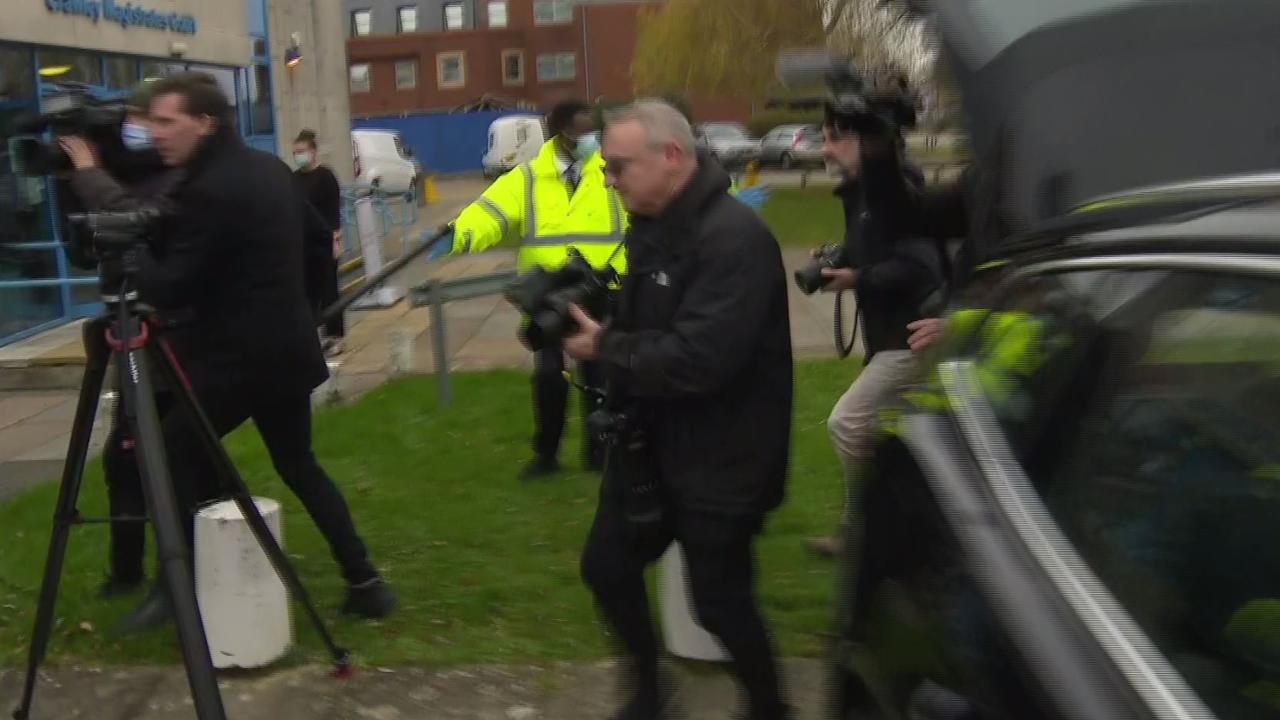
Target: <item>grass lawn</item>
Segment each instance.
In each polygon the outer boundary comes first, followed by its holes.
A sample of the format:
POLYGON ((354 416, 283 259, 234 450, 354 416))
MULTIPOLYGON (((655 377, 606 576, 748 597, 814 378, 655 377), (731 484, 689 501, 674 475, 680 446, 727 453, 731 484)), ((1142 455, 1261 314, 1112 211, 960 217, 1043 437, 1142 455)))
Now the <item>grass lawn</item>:
MULTIPOLYGON (((350 406, 322 411, 315 420, 315 440, 321 460, 343 489, 371 552, 402 600, 400 612, 378 624, 338 617, 342 583, 325 545, 296 500, 276 478, 255 431, 246 427, 227 440, 231 454, 254 492, 284 501, 286 548, 338 638, 364 664, 433 666, 597 658, 607 649, 587 592, 578 579, 578 555, 593 515, 599 479, 570 471, 549 481, 521 485, 514 473, 529 454, 530 417, 528 375, 517 370, 456 375, 456 402, 446 410, 437 409, 432 378, 410 378, 381 387, 350 406)), ((788 502, 772 517, 760 545, 762 603, 786 655, 818 655, 829 612, 832 565, 805 553, 803 538, 832 529, 839 508, 841 491, 837 462, 828 442, 824 421, 831 404, 857 371, 854 362, 802 362, 797 372, 795 434, 788 502)), ((74 529, 49 658, 53 663, 179 663, 172 631, 119 640, 104 632, 134 599, 103 603, 92 597, 106 565, 107 527, 94 525, 74 529)), ((57 487, 51 483, 34 488, 0 506, 0 666, 17 666, 24 662, 57 487)), ((105 504, 101 465, 95 461, 87 472, 81 508, 86 515, 103 515, 105 504)), ((293 661, 324 661, 317 635, 295 611, 298 645, 293 661)), ((572 462, 580 445, 576 424, 565 439, 563 457, 572 462)))
POLYGON ((843 210, 838 200, 833 196, 830 186, 802 189, 786 188, 772 190, 768 200, 761 210, 763 217, 783 247, 802 248, 815 248, 825 244, 842 242, 844 232, 843 210))

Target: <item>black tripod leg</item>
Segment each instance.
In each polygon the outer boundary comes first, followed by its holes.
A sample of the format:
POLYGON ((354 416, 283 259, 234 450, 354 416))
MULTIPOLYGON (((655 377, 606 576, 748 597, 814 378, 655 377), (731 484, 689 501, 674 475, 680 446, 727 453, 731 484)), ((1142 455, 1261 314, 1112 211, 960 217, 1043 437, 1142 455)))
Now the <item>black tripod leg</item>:
POLYGON ((51 537, 46 559, 29 654, 23 694, 20 705, 12 715, 17 720, 27 720, 32 705, 38 669, 47 649, 61 575, 64 563, 70 528, 78 519, 77 503, 95 416, 110 354, 104 337, 108 320, 98 319, 85 323, 83 330, 83 341, 86 351, 86 363, 68 449, 64 464, 51 537))
POLYGON ((133 349, 127 356, 127 366, 121 371, 122 391, 126 416, 133 427, 138 462, 158 550, 160 569, 168 588, 184 662, 198 718, 202 720, 225 720, 225 714, 195 593, 195 586, 185 536, 185 513, 179 507, 169 471, 164 442, 150 378, 147 353, 133 349))
POLYGON ((336 644, 310 598, 302 582, 261 515, 249 490, 222 445, 218 434, 182 375, 176 360, 162 340, 150 346, 154 357, 166 380, 176 391, 179 405, 197 425, 201 439, 210 458, 214 464, 223 487, 235 502, 277 574, 285 584, 294 599, 302 605, 332 657, 338 674, 344 675, 350 671, 349 652, 336 644))

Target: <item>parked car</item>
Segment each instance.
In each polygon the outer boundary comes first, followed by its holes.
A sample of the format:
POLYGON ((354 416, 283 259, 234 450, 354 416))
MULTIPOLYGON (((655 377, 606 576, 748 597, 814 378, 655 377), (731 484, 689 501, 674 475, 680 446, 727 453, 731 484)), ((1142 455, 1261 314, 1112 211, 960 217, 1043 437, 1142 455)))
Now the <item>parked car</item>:
POLYGON ((742 125, 735 123, 724 123, 714 122, 699 125, 696 129, 696 133, 699 147, 709 150, 726 168, 738 168, 759 157, 760 141, 753 139, 742 125))
POLYGON ((482 161, 484 176, 488 178, 495 178, 536 157, 546 139, 546 132, 542 117, 531 115, 514 115, 496 119, 489 127, 487 150, 482 161))
POLYGON ((1254 720, 1280 717, 1280 291, 1280 180, 1256 174, 1168 186, 1142 196, 1144 220, 1119 228, 1096 224, 1081 233, 1062 226, 1037 241, 1038 250, 1015 255, 976 312, 952 320, 953 332, 929 383, 908 399, 899 434, 880 445, 862 499, 863 535, 850 534, 843 578, 834 668, 836 717, 1011 720, 1179 718, 1254 720))
POLYGON ((412 150, 403 144, 399 133, 391 130, 373 129, 358 129, 351 132, 354 172, 357 184, 376 186, 383 191, 390 193, 406 193, 415 187, 421 170, 420 164, 414 159, 412 150))
POLYGON ((815 125, 791 124, 780 126, 765 134, 760 147, 760 161, 763 166, 778 166, 788 170, 795 167, 817 165, 823 162, 821 147, 822 138, 820 126, 815 125))

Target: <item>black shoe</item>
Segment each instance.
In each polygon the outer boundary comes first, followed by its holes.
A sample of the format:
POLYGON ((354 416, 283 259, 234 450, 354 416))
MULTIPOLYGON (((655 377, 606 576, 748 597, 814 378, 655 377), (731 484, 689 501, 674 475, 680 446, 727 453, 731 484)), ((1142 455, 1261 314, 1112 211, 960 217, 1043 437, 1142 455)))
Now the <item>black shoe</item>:
POLYGON ((341 609, 344 614, 355 615, 368 619, 381 619, 390 614, 398 604, 397 598, 379 577, 358 586, 348 586, 346 599, 341 609))
POLYGON ((613 715, 610 716, 610 720, 676 720, 678 716, 673 696, 669 694, 656 696, 641 694, 635 695, 613 715))
MULTIPOLYGON (((631 697, 614 715, 610 716, 610 720, 676 720, 681 717, 675 698, 675 681, 668 672, 662 671, 659 675, 656 688, 652 685, 646 688, 633 689, 631 697)), ((635 682, 633 675, 631 682, 635 682)))
POLYGON ((108 576, 99 589, 97 595, 98 599, 111 599, 134 594, 143 588, 145 584, 145 578, 141 577, 131 580, 124 580, 114 576, 108 576))
POLYGON ((552 475, 560 471, 560 466, 557 459, 553 458, 549 458, 539 457, 529 462, 521 471, 519 477, 523 480, 530 480, 542 478, 552 475))
POLYGON ((167 589, 157 580, 141 604, 122 618, 113 626, 112 633, 116 635, 128 635, 146 632, 162 627, 173 621, 173 615, 167 589))

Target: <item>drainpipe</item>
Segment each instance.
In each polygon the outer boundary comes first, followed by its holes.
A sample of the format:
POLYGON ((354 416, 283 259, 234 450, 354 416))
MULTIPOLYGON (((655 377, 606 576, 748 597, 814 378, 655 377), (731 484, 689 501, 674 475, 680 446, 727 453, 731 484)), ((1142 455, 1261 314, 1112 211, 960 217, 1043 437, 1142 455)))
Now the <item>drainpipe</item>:
POLYGON ((592 97, 591 88, 590 60, 589 51, 588 28, 588 6, 584 5, 579 5, 582 11, 583 57, 583 61, 585 84, 585 97, 589 103, 592 97))

